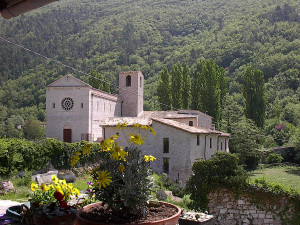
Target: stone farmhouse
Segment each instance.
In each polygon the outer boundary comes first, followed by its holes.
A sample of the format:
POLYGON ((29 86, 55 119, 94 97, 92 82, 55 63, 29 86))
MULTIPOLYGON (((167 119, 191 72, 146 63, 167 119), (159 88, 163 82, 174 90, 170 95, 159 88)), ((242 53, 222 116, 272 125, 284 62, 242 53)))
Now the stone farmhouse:
POLYGON ((184 183, 188 178, 192 170, 192 164, 197 159, 208 159, 218 151, 224 151, 229 152, 228 142, 229 140, 229 134, 215 130, 212 121, 212 117, 196 110, 162 111, 143 111, 143 102, 144 78, 140 71, 129 71, 119 73, 119 95, 110 94, 94 88, 88 84, 76 78, 71 75, 67 75, 57 80, 46 87, 46 136, 67 142, 76 142, 84 140, 91 142, 100 141, 117 133, 119 136, 118 141, 120 145, 124 146, 129 145, 125 136, 131 133, 137 133, 137 128, 133 128, 134 124, 150 125, 156 131, 156 137, 146 130, 140 130, 142 137, 146 137, 145 144, 141 146, 145 153, 155 156, 158 159, 150 163, 155 171, 167 173, 172 178, 184 183), (120 123, 126 122, 128 126, 120 130, 114 128, 120 123))

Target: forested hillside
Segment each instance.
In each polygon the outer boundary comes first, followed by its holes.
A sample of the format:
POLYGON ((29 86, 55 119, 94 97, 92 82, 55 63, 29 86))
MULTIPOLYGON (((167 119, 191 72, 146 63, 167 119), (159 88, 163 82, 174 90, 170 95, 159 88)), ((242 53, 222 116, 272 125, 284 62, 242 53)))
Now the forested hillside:
MULTIPOLYGON (((117 84, 118 72, 125 70, 141 70, 146 78, 145 93, 147 97, 157 99, 157 87, 160 74, 165 66, 171 71, 172 66, 179 62, 193 68, 199 58, 211 59, 219 66, 225 69, 228 82, 227 89, 229 93, 225 102, 234 108, 226 108, 223 113, 232 114, 238 116, 244 104, 242 93, 242 76, 249 65, 262 71, 266 82, 267 116, 266 128, 267 134, 273 134, 274 127, 283 124, 293 135, 300 122, 300 16, 298 0, 281 1, 277 0, 169 0, 143 0, 139 1, 129 0, 62 0, 8 21, 0 19, 0 36, 88 73, 94 70, 102 74, 113 83, 117 84)), ((5 135, 4 129, 10 123, 16 125, 18 120, 37 119, 45 121, 45 86, 60 76, 70 73, 82 79, 89 81, 82 75, 0 40, 0 124, 0 135, 5 135)), ((147 100, 144 105, 146 110, 159 109, 159 105, 147 100)), ((112 92, 118 92, 112 86, 112 92)), ((283 140, 284 133, 278 139, 283 140)))

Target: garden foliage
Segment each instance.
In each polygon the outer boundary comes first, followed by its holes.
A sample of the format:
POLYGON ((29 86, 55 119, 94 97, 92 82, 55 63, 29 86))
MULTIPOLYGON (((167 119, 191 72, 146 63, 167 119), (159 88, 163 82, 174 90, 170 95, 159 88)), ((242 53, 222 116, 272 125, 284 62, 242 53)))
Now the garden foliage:
MULTIPOLYGON (((76 143, 66 143, 59 141, 55 139, 45 139, 35 142, 30 141, 25 139, 18 139, 14 138, 12 139, 4 138, 0 140, 0 176, 7 176, 21 170, 41 170, 46 169, 50 162, 57 169, 71 169, 70 161, 73 153, 81 147, 88 143, 84 141, 76 143)), ((86 163, 94 163, 97 159, 97 153, 95 149, 98 144, 92 144, 91 153, 89 156, 85 156, 81 161, 82 166, 86 163)))
POLYGON ((275 163, 280 163, 282 162, 284 158, 279 154, 275 153, 271 153, 266 159, 266 161, 265 159, 266 163, 270 164, 275 163))
POLYGON ((235 154, 231 154, 223 152, 217 152, 211 159, 205 160, 200 160, 195 162, 192 169, 193 173, 190 177, 187 183, 186 188, 187 192, 191 193, 191 201, 192 199, 191 207, 197 210, 207 210, 208 204, 208 200, 207 196, 210 191, 215 189, 227 187, 228 188, 238 188, 243 186, 243 184, 246 184, 248 176, 246 172, 239 164, 239 159, 235 154))

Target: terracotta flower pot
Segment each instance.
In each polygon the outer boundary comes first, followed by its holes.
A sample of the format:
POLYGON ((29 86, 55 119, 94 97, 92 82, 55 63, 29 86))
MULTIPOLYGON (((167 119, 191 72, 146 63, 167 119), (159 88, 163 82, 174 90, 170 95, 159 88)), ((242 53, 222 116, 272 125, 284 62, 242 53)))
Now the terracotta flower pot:
MULTIPOLYGON (((168 218, 151 222, 137 223, 133 223, 136 225, 174 225, 178 224, 178 220, 181 213, 181 209, 175 205, 169 203, 163 202, 158 202, 165 205, 169 207, 175 208, 177 211, 178 212, 174 215, 168 218)), ((77 224, 80 225, 109 225, 106 223, 102 223, 90 221, 86 220, 81 217, 81 214, 83 209, 79 209, 81 210, 78 210, 76 215, 77 217, 77 224)), ((99 204, 101 204, 101 202, 97 202, 99 203, 95 203, 85 206, 84 209, 87 210, 99 204)))
POLYGON ((75 225, 76 223, 76 214, 74 213, 70 214, 69 214, 61 216, 56 216, 51 219, 50 219, 46 217, 39 217, 35 215, 33 215, 33 221, 35 225, 70 225, 75 225))

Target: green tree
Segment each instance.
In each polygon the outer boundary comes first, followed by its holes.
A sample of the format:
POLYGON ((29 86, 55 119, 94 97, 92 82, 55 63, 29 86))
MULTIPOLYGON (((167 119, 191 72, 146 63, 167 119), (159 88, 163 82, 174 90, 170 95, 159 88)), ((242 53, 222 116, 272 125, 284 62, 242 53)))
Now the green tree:
POLYGON ((43 126, 42 128, 41 122, 38 120, 30 119, 25 123, 24 128, 24 133, 26 138, 30 139, 34 139, 34 140, 45 136, 45 130, 43 126))
POLYGON ((257 166, 260 159, 260 150, 259 150, 263 143, 265 135, 255 124, 252 120, 247 119, 243 119, 237 123, 233 123, 231 127, 232 131, 231 133, 232 135, 230 139, 230 151, 237 154, 239 156, 240 164, 242 164, 248 169, 255 169, 257 166))
POLYGON ((91 86, 97 89, 110 93, 110 82, 106 79, 104 79, 102 74, 99 73, 94 70, 91 71, 91 76, 89 76, 89 80, 88 81, 91 86))
POLYGON ((183 108, 185 109, 189 109, 191 104, 191 84, 190 69, 188 65, 186 63, 183 67, 183 79, 182 94, 183 108))
POLYGON ((198 110, 205 112, 214 118, 215 122, 219 123, 221 119, 221 111, 223 99, 225 95, 226 91, 226 80, 224 76, 224 69, 220 67, 211 60, 199 59, 194 69, 193 75, 192 92, 192 108, 198 110))
POLYGON ((183 105, 182 91, 183 85, 183 69, 180 63, 177 63, 177 65, 173 65, 171 73, 171 90, 172 102, 172 106, 177 109, 182 109, 183 105))
POLYGON ((203 107, 201 99, 200 91, 201 91, 203 85, 202 80, 202 75, 204 70, 205 64, 205 60, 203 59, 199 59, 193 71, 192 81, 191 98, 191 108, 197 110, 203 111, 203 107))
POLYGON ((165 67, 161 73, 161 74, 159 82, 157 89, 158 101, 164 104, 160 104, 160 108, 163 110, 170 110, 171 102, 171 94, 170 79, 170 75, 167 68, 165 67))
POLYGON ((222 117, 220 129, 225 130, 223 131, 231 133, 231 128, 232 124, 239 122, 242 119, 243 115, 243 107, 238 104, 237 103, 232 95, 229 95, 228 92, 225 96, 221 114, 222 114, 222 117))
POLYGON ((257 126, 262 128, 264 125, 265 118, 266 116, 265 112, 266 108, 266 103, 264 85, 264 76, 262 72, 262 71, 248 67, 245 72, 243 76, 243 90, 242 88, 243 95, 245 99, 245 116, 249 119, 253 120, 257 126))
POLYGON ((19 115, 13 115, 7 119, 7 123, 6 136, 9 137, 18 137, 16 138, 22 137, 23 133, 23 131, 24 119, 19 115))

